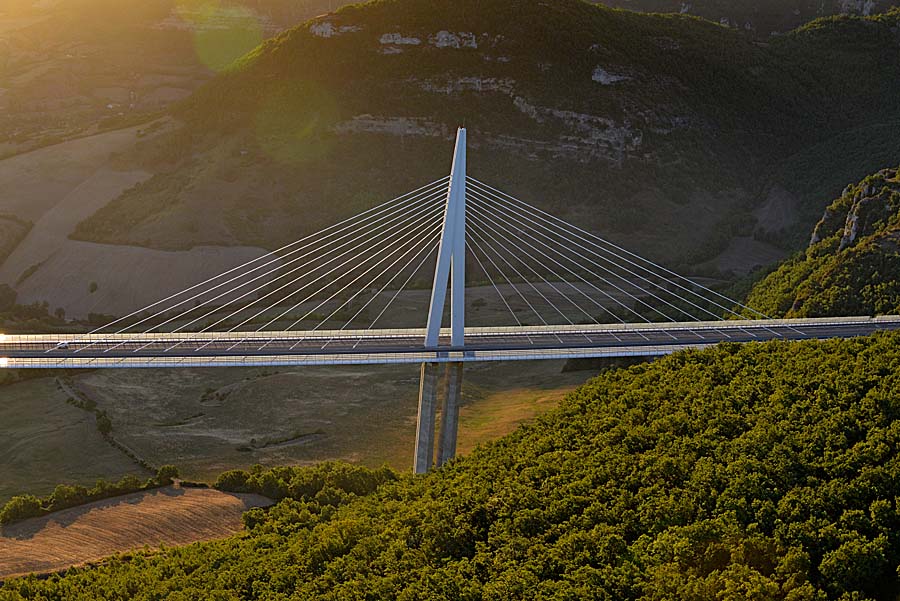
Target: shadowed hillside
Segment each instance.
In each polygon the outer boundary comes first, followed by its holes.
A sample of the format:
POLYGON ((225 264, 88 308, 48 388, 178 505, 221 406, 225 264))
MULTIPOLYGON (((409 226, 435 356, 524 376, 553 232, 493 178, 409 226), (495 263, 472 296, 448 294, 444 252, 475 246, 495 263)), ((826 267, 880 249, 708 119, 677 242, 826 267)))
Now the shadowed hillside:
POLYGON ((736 32, 697 19, 615 11, 572 0, 495 2, 393 0, 348 7, 271 39, 192 97, 176 113, 185 126, 140 145, 126 157, 158 175, 130 189, 77 228, 76 239, 174 249, 206 244, 276 246, 445 173, 453 130, 461 122, 469 127, 471 172, 567 219, 577 221, 671 264, 693 264, 716 257, 737 236, 751 236, 757 245, 783 244, 810 226, 819 210, 811 208, 806 197, 869 171, 900 152, 897 116, 900 103, 900 14, 814 23, 763 48, 736 32), (775 189, 784 193, 787 218, 771 219, 760 213, 775 189))

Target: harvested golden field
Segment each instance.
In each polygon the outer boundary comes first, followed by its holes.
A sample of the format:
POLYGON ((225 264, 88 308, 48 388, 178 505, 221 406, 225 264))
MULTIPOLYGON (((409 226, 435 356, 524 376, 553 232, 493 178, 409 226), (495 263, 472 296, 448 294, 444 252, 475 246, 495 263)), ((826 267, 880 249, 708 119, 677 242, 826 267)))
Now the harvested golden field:
POLYGON ((91 562, 122 552, 149 547, 184 545, 189 543, 225 537, 241 530, 241 514, 252 507, 269 505, 272 501, 259 495, 224 493, 209 489, 188 489, 176 487, 168 487, 104 500, 54 513, 45 517, 31 519, 0 529, 0 579, 34 572, 45 573, 91 562))

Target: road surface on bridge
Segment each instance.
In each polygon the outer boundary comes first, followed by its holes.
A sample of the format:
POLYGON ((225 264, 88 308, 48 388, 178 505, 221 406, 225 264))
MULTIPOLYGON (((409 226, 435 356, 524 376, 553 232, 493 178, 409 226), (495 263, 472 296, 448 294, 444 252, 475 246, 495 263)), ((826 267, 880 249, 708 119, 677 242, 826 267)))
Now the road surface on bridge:
POLYGON ((742 342, 842 338, 868 335, 880 330, 900 330, 900 317, 770 320, 672 323, 668 324, 556 326, 491 328, 466 328, 464 348, 451 347, 449 332, 443 332, 437 348, 424 348, 424 330, 316 331, 188 334, 92 335, 8 335, 0 338, 0 362, 7 367, 101 367, 239 365, 279 365, 438 362, 661 355, 688 348, 701 348, 723 342, 742 342))

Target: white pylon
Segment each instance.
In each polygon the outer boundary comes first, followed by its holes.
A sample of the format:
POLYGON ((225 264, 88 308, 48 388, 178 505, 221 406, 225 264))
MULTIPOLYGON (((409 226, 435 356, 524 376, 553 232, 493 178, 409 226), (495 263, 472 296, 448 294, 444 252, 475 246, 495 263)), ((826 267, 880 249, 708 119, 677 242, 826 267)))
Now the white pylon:
POLYGON ((465 243, 466 225, 465 208, 466 186, 466 128, 459 128, 457 135, 441 238, 439 248, 426 330, 425 345, 428 349, 438 346, 440 331, 448 285, 451 287, 451 347, 463 347, 465 327, 465 243))

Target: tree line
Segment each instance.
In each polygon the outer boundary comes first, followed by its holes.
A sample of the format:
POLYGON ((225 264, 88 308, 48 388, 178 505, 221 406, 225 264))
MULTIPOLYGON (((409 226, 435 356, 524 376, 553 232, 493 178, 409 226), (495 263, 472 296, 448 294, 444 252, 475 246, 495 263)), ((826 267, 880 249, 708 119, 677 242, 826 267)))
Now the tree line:
POLYGON ((159 468, 155 477, 142 480, 133 475, 125 475, 117 482, 110 482, 100 478, 92 488, 79 485, 58 484, 50 495, 42 498, 34 495, 22 495, 11 498, 0 510, 0 524, 5 525, 33 517, 39 517, 54 512, 99 500, 170 485, 179 474, 176 466, 166 465, 159 468))

